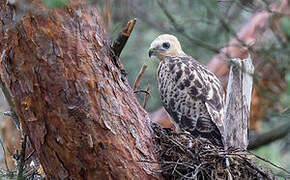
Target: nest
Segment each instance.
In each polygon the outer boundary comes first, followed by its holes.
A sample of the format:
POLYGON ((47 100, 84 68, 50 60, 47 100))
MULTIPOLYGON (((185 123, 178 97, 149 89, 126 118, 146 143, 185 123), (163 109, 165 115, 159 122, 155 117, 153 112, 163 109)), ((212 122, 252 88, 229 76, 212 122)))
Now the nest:
POLYGON ((162 175, 167 179, 200 179, 204 180, 211 179, 222 179, 226 180, 237 179, 276 179, 267 172, 266 172, 255 164, 252 159, 252 155, 249 152, 236 149, 232 149, 224 150, 223 148, 217 147, 212 144, 206 139, 192 137, 190 134, 182 133, 184 134, 178 134, 169 129, 164 129, 155 123, 153 126, 153 131, 155 132, 156 150, 159 155, 158 164, 160 164, 162 175))

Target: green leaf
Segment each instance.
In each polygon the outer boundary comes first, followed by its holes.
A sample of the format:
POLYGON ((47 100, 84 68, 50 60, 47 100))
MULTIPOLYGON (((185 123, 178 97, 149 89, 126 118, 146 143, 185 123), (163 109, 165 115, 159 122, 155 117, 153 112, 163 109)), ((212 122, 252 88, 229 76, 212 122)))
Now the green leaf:
POLYGON ((44 0, 45 6, 48 8, 61 8, 66 6, 67 2, 67 0, 44 0))

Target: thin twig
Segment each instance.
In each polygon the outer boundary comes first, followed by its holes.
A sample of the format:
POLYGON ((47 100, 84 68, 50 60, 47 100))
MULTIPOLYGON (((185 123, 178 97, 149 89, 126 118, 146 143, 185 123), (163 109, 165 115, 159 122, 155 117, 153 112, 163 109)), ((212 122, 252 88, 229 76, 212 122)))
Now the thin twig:
MULTIPOLYGON (((20 124, 19 119, 15 111, 15 107, 12 100, 12 96, 11 96, 9 91, 4 82, 2 79, 1 75, 0 78, 0 88, 1 88, 6 100, 7 101, 10 108, 10 113, 2 113, 5 115, 10 115, 15 124, 17 129, 19 130, 20 128, 20 124)), ((6 51, 3 51, 0 59, 3 59, 6 53, 4 52, 6 51)))
POLYGON ((218 19, 225 30, 234 36, 237 41, 239 42, 239 46, 236 46, 240 48, 246 47, 249 52, 253 52, 254 54, 254 51, 252 47, 254 44, 249 43, 247 44, 242 40, 241 40, 235 30, 231 27, 229 23, 227 23, 224 17, 219 13, 215 10, 212 9, 212 7, 210 7, 206 2, 205 5, 210 12, 214 14, 218 19))
POLYGON ((179 163, 180 159, 180 157, 177 161, 177 162, 174 167, 171 174, 172 176, 176 170, 176 169, 178 165, 177 163, 179 163))
POLYGON ((265 162, 270 164, 275 167, 285 172, 290 175, 290 171, 286 170, 286 169, 275 164, 270 161, 259 156, 255 154, 250 151, 247 151, 248 153, 265 162))
POLYGON ((0 112, 2 114, 6 116, 9 116, 13 121, 18 131, 19 130, 20 132, 20 125, 17 114, 16 115, 15 111, 6 111, 4 112, 0 112))
POLYGON ((171 14, 160 0, 157 1, 157 2, 159 6, 162 10, 163 12, 169 20, 176 30, 180 32, 184 32, 184 28, 180 26, 176 23, 176 21, 171 14))
POLYGON ((180 162, 168 161, 159 161, 161 162, 157 161, 142 160, 140 160, 136 162, 140 162, 150 163, 159 164, 170 164, 174 165, 178 164, 176 165, 186 166, 194 170, 196 168, 194 167, 189 164, 185 162, 182 162, 178 163, 180 162))
POLYGON ((143 103, 143 107, 145 110, 147 103, 147 102, 150 96, 150 87, 148 83, 146 90, 149 94, 146 93, 144 97, 143 103))
POLYGON ((25 162, 25 157, 26 147, 27 139, 27 135, 24 134, 23 137, 22 145, 21 147, 20 158, 19 162, 18 171, 17 180, 22 180, 24 179, 23 174, 25 162))
POLYGON ((0 143, 2 147, 4 155, 4 160, 6 168, 6 171, 9 172, 10 172, 10 171, 7 161, 6 155, 6 151, 4 147, 4 145, 1 139, 0 138, 0 143))
POLYGON ((141 69, 136 78, 135 83, 134 81, 133 91, 136 91, 140 83, 142 77, 145 71, 146 71, 147 65, 143 65, 141 69))
POLYGON ((165 15, 169 20, 173 26, 175 30, 189 40, 193 43, 199 46, 210 50, 216 53, 218 53, 220 52, 219 48, 217 48, 213 46, 210 44, 205 43, 205 42, 190 36, 187 34, 183 27, 176 23, 177 21, 175 19, 167 9, 164 4, 160 1, 157 1, 159 6, 165 15))
POLYGON ((145 93, 147 95, 151 96, 150 92, 149 92, 145 90, 137 90, 133 92, 136 93, 145 93))
MULTIPOLYGON (((0 77, 0 86, 5 97, 7 101, 10 108, 10 114, 12 119, 15 123, 17 128, 19 128, 19 119, 16 113, 15 112, 15 107, 12 100, 12 96, 11 96, 9 91, 5 84, 2 80, 2 77, 0 77)), ((22 143, 22 145, 21 158, 18 170, 18 174, 17 179, 23 179, 22 175, 23 175, 24 160, 25 156, 25 151, 27 139, 27 137, 28 136, 24 135, 24 139, 22 143), (24 153, 24 155, 22 154, 24 153), (23 155, 23 158, 22 156, 23 155)), ((5 163, 8 171, 10 172, 10 170, 8 168, 7 162, 6 159, 6 151, 4 151, 5 157, 5 163)), ((3 53, 2 51, 1 59, 3 59, 5 55, 5 50, 3 53)), ((1 143, 2 145, 2 140, 1 143)), ((3 145, 2 146, 4 149, 3 145)))
POLYGON ((33 155, 35 153, 35 149, 33 149, 33 150, 25 159, 25 161, 29 160, 33 155))
POLYGON ((261 174, 264 178, 271 179, 268 174, 263 171, 260 167, 256 166, 253 162, 247 161, 245 162, 249 164, 248 165, 254 169, 261 174))

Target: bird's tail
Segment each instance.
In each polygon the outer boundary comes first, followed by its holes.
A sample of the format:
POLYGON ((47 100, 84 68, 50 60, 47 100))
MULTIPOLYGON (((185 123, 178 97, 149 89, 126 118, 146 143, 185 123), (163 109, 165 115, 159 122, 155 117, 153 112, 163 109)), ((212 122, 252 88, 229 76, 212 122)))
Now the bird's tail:
POLYGON ((192 136, 196 137, 200 137, 208 139, 213 145, 217 146, 224 147, 223 141, 222 140, 222 136, 219 130, 215 124, 209 119, 205 118, 201 118, 197 120, 196 127, 192 130, 188 132, 190 132, 192 136))
POLYGON ((217 127, 215 126, 211 131, 205 132, 203 131, 199 131, 196 127, 194 130, 190 131, 189 131, 192 136, 196 137, 200 137, 208 139, 213 145, 221 147, 224 147, 223 140, 222 142, 222 137, 217 127))

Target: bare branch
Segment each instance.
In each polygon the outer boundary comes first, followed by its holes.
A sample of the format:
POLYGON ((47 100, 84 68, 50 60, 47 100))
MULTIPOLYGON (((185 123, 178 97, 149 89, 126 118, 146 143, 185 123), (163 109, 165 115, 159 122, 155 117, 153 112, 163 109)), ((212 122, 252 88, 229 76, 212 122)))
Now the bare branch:
POLYGON ((249 140, 249 144, 248 149, 254 149, 268 144, 284 137, 289 134, 290 130, 290 121, 285 121, 287 122, 283 123, 271 128, 272 129, 262 132, 258 132, 250 136, 249 140))
POLYGON ((148 65, 143 65, 140 71, 137 76, 133 86, 133 91, 136 91, 140 83, 142 77, 146 70, 147 66, 148 65))
POLYGON ((147 102, 150 96, 150 87, 148 83, 146 90, 148 93, 149 91, 149 94, 145 94, 143 102, 143 107, 145 110, 147 103, 147 102))
POLYGON ((111 47, 114 53, 117 57, 119 57, 124 47, 125 46, 128 39, 129 38, 132 31, 134 27, 136 22, 136 18, 135 18, 131 20, 127 23, 127 25, 122 31, 117 38, 112 44, 111 47))
POLYGON ((148 95, 151 96, 151 95, 148 91, 144 90, 137 90, 133 92, 136 93, 143 93, 148 95))
POLYGON ((208 44, 201 40, 195 38, 188 35, 184 29, 184 28, 177 24, 175 18, 172 16, 171 15, 165 6, 161 1, 157 1, 159 5, 163 12, 169 20, 177 32, 179 33, 189 40, 194 44, 199 46, 210 50, 216 53, 218 53, 220 52, 219 48, 217 48, 214 46, 210 44, 208 44))

